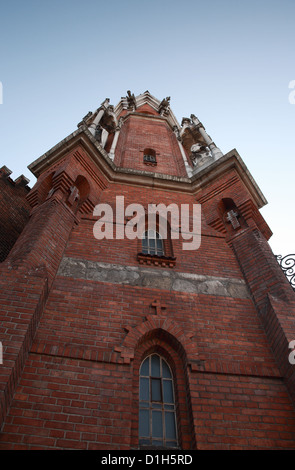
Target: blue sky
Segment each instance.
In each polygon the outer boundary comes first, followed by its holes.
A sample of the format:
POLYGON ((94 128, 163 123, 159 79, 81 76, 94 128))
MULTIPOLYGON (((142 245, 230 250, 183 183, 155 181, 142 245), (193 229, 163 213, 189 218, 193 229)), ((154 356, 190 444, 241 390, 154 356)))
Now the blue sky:
POLYGON ((188 0, 94 1, 58 0, 27 1, 11 0, 7 2, 0 1, 1 12, 0 43, 0 80, 3 86, 3 102, 0 106, 0 162, 12 170, 12 177, 16 178, 22 173, 34 183, 35 179, 27 168, 30 163, 76 129, 77 124, 88 111, 94 111, 107 96, 114 106, 128 90, 137 95, 147 90, 159 99, 171 95, 171 108, 178 120, 193 113, 202 121, 208 133, 224 153, 236 148, 268 201, 268 205, 260 210, 273 232, 270 244, 275 254, 295 253, 294 229, 295 121, 295 105, 289 102, 289 83, 295 79, 294 38, 295 2, 287 0, 275 1, 188 0))

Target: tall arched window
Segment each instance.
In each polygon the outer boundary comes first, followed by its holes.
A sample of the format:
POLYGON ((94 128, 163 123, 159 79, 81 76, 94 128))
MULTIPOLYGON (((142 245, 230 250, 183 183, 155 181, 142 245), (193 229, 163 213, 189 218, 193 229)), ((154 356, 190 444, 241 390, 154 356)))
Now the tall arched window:
POLYGON ((164 247, 162 238, 160 234, 154 230, 152 229, 148 229, 150 230, 145 231, 142 237, 142 253, 147 254, 153 255, 164 256, 164 247))
POLYGON ((169 366, 163 358, 157 354, 152 354, 143 361, 140 368, 140 382, 139 405, 139 446, 146 446, 174 448, 178 447, 175 406, 174 387, 172 374, 169 366))

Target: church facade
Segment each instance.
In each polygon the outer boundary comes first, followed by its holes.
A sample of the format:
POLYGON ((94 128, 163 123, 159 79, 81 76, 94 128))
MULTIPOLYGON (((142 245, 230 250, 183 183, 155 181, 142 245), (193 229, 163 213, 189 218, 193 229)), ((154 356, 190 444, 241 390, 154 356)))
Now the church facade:
MULTIPOLYGON (((130 91, 114 107, 107 98, 97 109, 84 117, 75 131, 28 167, 38 180, 33 188, 24 190, 23 227, 4 254, 0 265, 1 327, 2 362, 0 366, 1 420, 0 449, 80 449, 85 450, 180 449, 184 450, 295 449, 295 366, 290 359, 290 344, 295 338, 295 295, 268 244, 272 232, 259 211, 267 202, 236 149, 223 154, 194 113, 178 122, 170 107, 170 97, 159 100, 147 92, 135 97, 130 91), (155 214, 151 227, 148 217, 153 210, 155 214), (141 229, 139 236, 131 236, 139 225, 141 229)), ((8 177, 7 168, 2 168, 3 178, 8 177)))

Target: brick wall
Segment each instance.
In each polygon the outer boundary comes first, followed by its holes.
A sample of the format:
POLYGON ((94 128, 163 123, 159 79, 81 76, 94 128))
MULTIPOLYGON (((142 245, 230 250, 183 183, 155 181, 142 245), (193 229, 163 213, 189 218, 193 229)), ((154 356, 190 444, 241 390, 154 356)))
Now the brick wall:
POLYGON ((14 244, 25 226, 29 218, 30 206, 26 200, 26 196, 30 189, 28 186, 28 180, 22 176, 14 181, 8 176, 12 173, 5 166, 0 169, 0 262, 5 260, 14 244))
MULTIPOLYGON (((251 301, 232 301, 207 295, 173 294, 163 291, 112 285, 90 281, 82 283, 77 279, 58 277, 54 284, 6 420, 0 440, 4 449, 70 448, 83 449, 120 449, 137 448, 138 369, 144 356, 155 351, 165 355, 170 362, 174 374, 177 391, 179 435, 183 449, 276 449, 295 448, 295 413, 283 381, 277 368, 265 335, 251 301), (140 341, 135 341, 134 360, 128 360, 123 351, 128 329, 133 338, 137 332, 140 341), (155 314, 150 301, 155 298, 159 298, 166 307, 161 316, 155 314), (198 354, 190 354, 182 332, 189 332, 198 354), (148 328, 145 319, 151 315, 148 328), (164 324, 171 333, 163 330, 164 324)), ((132 342, 127 344, 129 352, 132 342)))
POLYGON ((192 404, 195 415, 195 431, 199 449, 211 450, 276 449, 295 449, 294 433, 295 414, 282 380, 274 377, 261 377, 214 374, 207 374, 192 374, 193 390, 192 404))
POLYGON ((164 120, 151 120, 139 115, 130 115, 122 127, 118 141, 116 151, 115 164, 121 167, 173 175, 183 176, 187 176, 180 150, 174 133, 164 120), (152 167, 145 164, 143 160, 144 152, 145 148, 150 148, 154 149, 156 153, 157 165, 152 167))
POLYGON ((55 357, 48 355, 31 354, 26 363, 21 382, 16 391, 12 408, 7 419, 0 437, 1 447, 7 449, 46 449, 50 448, 61 449, 117 449, 128 450, 130 443, 130 427, 131 423, 130 402, 131 379, 126 366, 100 362, 86 361, 78 361, 73 358, 55 357))

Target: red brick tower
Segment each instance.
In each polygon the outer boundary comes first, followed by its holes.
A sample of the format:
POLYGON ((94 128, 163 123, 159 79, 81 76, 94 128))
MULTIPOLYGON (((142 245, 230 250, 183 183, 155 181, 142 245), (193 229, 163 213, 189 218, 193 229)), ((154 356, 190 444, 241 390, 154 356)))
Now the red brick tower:
MULTIPOLYGON (((289 360, 289 343, 295 339, 295 297, 268 244, 271 231, 258 210, 267 202, 235 149, 223 155, 208 135, 203 125, 193 114, 179 124, 170 108, 170 98, 157 100, 148 91, 137 97, 129 92, 114 108, 107 98, 94 113, 88 113, 73 133, 29 166, 38 181, 26 197, 31 209, 30 217, 8 256, 0 265, 1 299, 1 339, 4 362, 0 365, 1 421, 0 449, 103 449, 176 448, 186 450, 209 449, 295 449, 295 366, 289 360), (148 214, 150 206, 159 204, 188 209, 191 217, 194 205, 201 204, 201 246, 197 249, 183 249, 184 237, 175 238, 175 227, 169 212, 167 237, 162 235, 159 216, 154 228, 149 231, 148 214), (118 214, 118 196, 124 207, 139 203, 145 212, 143 238, 116 237, 124 232, 132 220, 132 213, 118 214), (104 207, 105 230, 114 238, 97 239, 94 228, 99 218, 99 208, 104 207)), ((178 227, 181 234, 185 223, 180 217, 178 227)))

